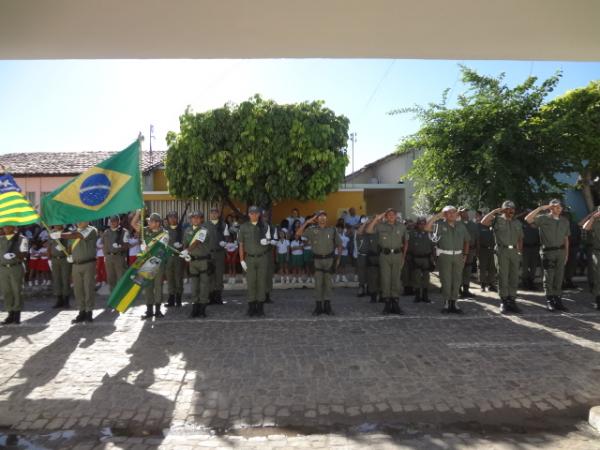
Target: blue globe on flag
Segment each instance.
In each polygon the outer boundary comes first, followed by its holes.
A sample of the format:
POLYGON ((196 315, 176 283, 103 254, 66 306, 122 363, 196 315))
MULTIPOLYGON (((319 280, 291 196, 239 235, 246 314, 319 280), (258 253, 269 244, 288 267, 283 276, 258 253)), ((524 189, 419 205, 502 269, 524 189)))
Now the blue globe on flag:
POLYGON ((91 207, 100 205, 106 200, 110 193, 111 187, 111 180, 104 174, 98 173, 90 176, 83 181, 80 186, 79 196, 82 203, 91 207))

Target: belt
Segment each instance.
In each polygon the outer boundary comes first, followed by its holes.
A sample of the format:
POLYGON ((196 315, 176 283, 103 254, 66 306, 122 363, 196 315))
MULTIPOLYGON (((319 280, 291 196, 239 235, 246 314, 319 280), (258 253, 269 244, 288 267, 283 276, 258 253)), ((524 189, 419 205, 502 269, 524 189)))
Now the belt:
POLYGON ((463 253, 462 250, 445 250, 437 248, 437 254, 440 255, 459 255, 463 253))
POLYGON ((380 253, 386 255, 393 254, 397 254, 402 252, 402 249, 397 249, 381 248, 380 251, 380 253))
POLYGON ((191 259, 191 261, 196 261, 212 259, 210 255, 200 256, 194 256, 190 255, 191 259))
POLYGON ((334 255, 333 251, 332 253, 325 255, 312 254, 315 259, 325 259, 332 258, 334 255))
POLYGON ((256 254, 246 253, 247 258, 248 257, 252 257, 254 258, 261 257, 267 254, 269 252, 267 251, 264 252, 259 254, 256 254))
POLYGON ((74 265, 81 265, 86 264, 92 262, 96 262, 96 258, 92 258, 94 259, 90 259, 81 261, 73 262, 74 265))
POLYGON ((564 244, 560 246, 548 247, 542 247, 542 249, 544 252, 549 251, 553 251, 560 250, 565 248, 564 244))

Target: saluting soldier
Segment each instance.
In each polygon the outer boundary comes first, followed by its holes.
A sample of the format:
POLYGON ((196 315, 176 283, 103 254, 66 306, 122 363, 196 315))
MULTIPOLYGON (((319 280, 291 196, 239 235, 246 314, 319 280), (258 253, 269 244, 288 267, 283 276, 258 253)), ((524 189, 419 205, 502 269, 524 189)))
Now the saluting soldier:
POLYGON ((486 226, 491 225, 493 230, 496 244, 496 257, 499 279, 500 312, 504 314, 510 312, 519 313, 521 312, 516 303, 516 298, 519 281, 521 257, 523 241, 523 231, 521 223, 515 217, 515 205, 512 201, 508 200, 503 202, 502 206, 493 210, 482 219, 482 224, 486 226))
POLYGON ((494 235, 490 226, 484 224, 482 220, 479 224, 479 250, 478 254, 479 270, 479 279, 482 292, 487 289, 493 292, 497 292, 496 283, 496 270, 494 250, 495 244, 494 235))
POLYGON ((21 312, 23 305, 22 291, 24 274, 23 262, 28 252, 28 242, 26 238, 20 234, 15 226, 3 226, 3 233, 0 237, 0 283, 4 301, 4 308, 8 315, 2 322, 3 325, 12 324, 20 324, 21 312))
POLYGON ((114 215, 109 218, 109 226, 104 232, 102 236, 102 242, 108 283, 112 291, 127 269, 126 259, 129 246, 129 232, 120 225, 120 216, 114 215))
MULTIPOLYGON (((46 243, 50 259, 52 280, 52 284, 53 292, 57 299, 53 308, 69 308, 70 298, 70 286, 72 266, 68 259, 68 252, 67 254, 68 242, 66 239, 55 240, 49 239, 46 243)), ((64 230, 64 225, 54 225, 51 230, 61 232, 64 230)))
POLYGON ((384 301, 380 294, 379 271, 379 255, 377 239, 377 235, 366 233, 366 228, 372 219, 369 219, 361 224, 358 230, 359 235, 363 236, 364 242, 364 250, 366 253, 367 285, 367 291, 370 297, 370 303, 376 303, 378 300, 378 295, 380 303, 384 301))
MULTIPOLYGON (((166 306, 171 307, 175 306, 182 307, 183 285, 184 271, 185 263, 176 253, 169 253, 165 267, 168 290, 168 298, 166 306)), ((179 251, 183 250, 183 245, 184 235, 182 225, 179 220, 178 214, 175 210, 167 213, 168 226, 167 230, 169 237, 169 245, 179 251)))
POLYGON ((74 293, 75 299, 78 305, 79 313, 72 321, 73 324, 84 322, 93 322, 93 309, 95 305, 96 250, 96 245, 98 238, 98 232, 96 228, 90 225, 88 221, 78 222, 75 230, 69 232, 59 231, 55 231, 50 234, 51 238, 56 240, 65 239, 71 240, 69 252, 71 256, 72 264, 72 274, 74 293))
POLYGON ((600 207, 598 207, 597 211, 587 219, 583 226, 583 230, 589 235, 590 242, 591 262, 593 282, 592 287, 592 292, 595 298, 595 309, 600 310, 600 219, 600 207))
POLYGON ((460 207, 459 212, 462 221, 469 233, 469 251, 466 256, 465 263, 463 269, 463 276, 462 289, 460 294, 463 299, 471 296, 470 285, 471 275, 475 258, 478 252, 479 242, 479 228, 477 224, 469 219, 469 209, 466 207, 460 207))
POLYGON ((303 223, 301 227, 295 232, 298 239, 304 235, 307 239, 312 248, 314 260, 315 274, 315 288, 316 302, 313 315, 327 314, 332 315, 331 301, 332 285, 331 277, 335 269, 335 249, 341 256, 342 250, 342 241, 335 227, 327 226, 327 213, 322 210, 316 212, 314 216, 303 223), (318 226, 309 226, 316 223, 318 226))
POLYGON ((261 210, 258 206, 251 206, 249 209, 249 220, 241 225, 238 234, 240 263, 246 275, 248 295, 248 316, 264 316, 264 303, 266 292, 267 256, 271 249, 270 239, 267 238, 269 231, 267 226, 260 220, 261 210))
POLYGON ((364 226, 367 221, 366 217, 362 217, 360 221, 359 229, 355 230, 354 234, 355 240, 355 246, 357 257, 357 270, 359 289, 357 296, 360 297, 367 295, 367 278, 368 239, 368 234, 364 232, 364 226), (363 232, 358 232, 361 228, 363 232))
POLYGON ((209 298, 209 304, 223 304, 222 295, 224 287, 223 278, 225 267, 225 252, 224 248, 226 244, 226 239, 229 235, 229 230, 227 225, 221 218, 219 208, 213 207, 210 211, 210 220, 207 225, 212 234, 211 238, 213 271, 210 275, 211 284, 209 298))
POLYGON ((189 273, 192 283, 192 310, 190 317, 194 318, 201 317, 206 317, 206 307, 209 303, 209 295, 211 286, 210 273, 212 261, 212 244, 211 240, 213 237, 208 225, 204 223, 204 214, 201 210, 191 213, 191 226, 186 231, 184 238, 184 243, 185 249, 180 256, 190 260, 189 267, 189 273))
POLYGON ((414 303, 421 302, 429 303, 431 302, 428 296, 428 290, 430 279, 430 273, 434 265, 434 254, 435 246, 425 228, 427 221, 425 217, 418 217, 415 228, 409 232, 407 263, 411 268, 411 273, 412 283, 415 290, 414 303))
POLYGON ((430 218, 425 227, 426 231, 433 232, 433 239, 437 244, 437 262, 443 296, 445 303, 442 313, 464 313, 457 305, 460 287, 463 279, 463 271, 470 249, 471 236, 464 223, 457 220, 457 210, 454 206, 448 205, 443 208, 441 212, 430 218))
MULTIPOLYGON (((159 269, 151 283, 143 289, 146 302, 146 313, 140 317, 143 320, 151 319, 153 317, 160 318, 165 317, 161 311, 164 269, 164 264, 161 264, 159 269)), ((149 246, 162 238, 166 232, 162 225, 162 219, 159 213, 153 212, 148 219, 148 226, 143 229, 143 241, 141 245, 142 254, 146 251, 149 246)), ((134 230, 139 233, 141 229, 140 218, 140 212, 138 211, 132 220, 131 225, 134 230)))
POLYGON ((389 207, 386 211, 376 216, 372 222, 368 225, 366 231, 371 234, 376 234, 379 250, 379 260, 380 280, 382 296, 386 303, 382 314, 404 314, 398 303, 401 290, 401 273, 408 247, 408 233, 405 225, 399 222, 397 217, 396 210, 389 207), (381 221, 385 218, 385 222, 381 221))
POLYGON ((565 266, 568 260, 570 225, 568 220, 560 214, 563 208, 559 199, 552 199, 549 204, 538 207, 526 216, 526 221, 531 224, 535 224, 539 231, 540 236, 542 265, 544 273, 544 286, 547 303, 547 309, 551 311, 558 310, 567 312, 567 308, 563 305, 561 297, 565 266), (549 210, 549 214, 539 215, 541 211, 549 210))
MULTIPOLYGON (((532 290, 536 289, 535 280, 537 270, 540 265, 540 233, 534 226, 523 219, 523 247, 522 270, 522 281, 524 289, 532 290)), ((532 212, 529 209, 527 213, 532 212)))

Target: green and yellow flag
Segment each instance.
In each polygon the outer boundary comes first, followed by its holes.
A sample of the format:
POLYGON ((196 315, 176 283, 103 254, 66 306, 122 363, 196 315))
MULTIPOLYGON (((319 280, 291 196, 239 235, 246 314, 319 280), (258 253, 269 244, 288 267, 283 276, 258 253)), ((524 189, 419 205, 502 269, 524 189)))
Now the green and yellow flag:
POLYGON ((143 200, 141 188, 139 160, 140 156, 140 142, 136 140, 133 144, 120 152, 96 165, 77 177, 42 198, 41 208, 43 220, 49 225, 74 223, 82 221, 92 221, 115 214, 120 214, 143 207, 143 200))
POLYGON ((0 177, 0 226, 24 226, 39 222, 40 217, 27 199, 23 195, 20 188, 14 179, 10 174, 2 174, 0 177))

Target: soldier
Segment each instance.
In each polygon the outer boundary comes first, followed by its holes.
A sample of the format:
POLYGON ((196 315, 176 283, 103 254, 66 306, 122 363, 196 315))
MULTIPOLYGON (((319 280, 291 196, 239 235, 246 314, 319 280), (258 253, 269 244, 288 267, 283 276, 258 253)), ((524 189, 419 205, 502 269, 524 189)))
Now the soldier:
POLYGON ((322 210, 316 212, 313 217, 305 221, 297 231, 296 236, 300 239, 304 234, 312 248, 314 261, 315 273, 315 287, 316 303, 313 315, 327 314, 332 316, 333 312, 331 306, 331 297, 332 285, 331 276, 335 269, 335 260, 334 256, 336 247, 340 255, 342 251, 342 241, 335 227, 327 227, 327 213, 322 210), (316 223, 316 226, 307 227, 316 223))
POLYGON ((50 234, 51 238, 57 240, 64 239, 71 240, 70 247, 70 251, 72 263, 72 275, 75 298, 78 304, 79 310, 79 314, 72 321, 73 324, 84 322, 93 322, 93 309, 95 305, 96 250, 96 243, 98 239, 98 232, 96 228, 90 225, 87 221, 77 223, 76 229, 72 231, 55 231, 50 234))
MULTIPOLYGON (((372 219, 368 219, 359 226, 357 233, 362 236, 364 240, 363 249, 366 253, 367 288, 367 291, 370 297, 370 303, 377 303, 379 294, 380 294, 379 271, 379 254, 376 235, 366 233, 366 228, 372 219)), ((383 302, 383 300, 380 296, 379 302, 383 302)))
POLYGON ((354 245, 357 256, 357 271, 359 287, 358 298, 367 295, 367 276, 368 268, 367 270, 368 248, 368 234, 364 233, 364 225, 367 221, 366 217, 362 217, 360 221, 359 229, 363 229, 363 233, 356 230, 354 232, 354 238, 355 240, 354 245))
POLYGON ((389 207, 385 212, 376 216, 373 221, 368 224, 366 231, 370 234, 376 234, 379 251, 379 260, 380 280, 382 296, 386 303, 382 314, 403 314, 403 313, 398 303, 401 290, 401 273, 408 247, 408 234, 405 225, 399 222, 397 216, 395 209, 389 207), (385 217, 386 222, 382 222, 385 217))
MULTIPOLYGON (((402 268, 401 273, 401 285, 403 288, 402 296, 409 296, 415 294, 415 289, 413 285, 412 272, 412 268, 410 263, 410 259, 406 259, 405 263, 402 268)), ((415 229, 415 223, 411 220, 407 220, 405 223, 408 235, 415 229)), ((397 220, 401 220, 399 216, 397 220)))
POLYGON ((207 224, 208 228, 212 235, 211 237, 213 270, 210 276, 211 283, 209 297, 209 304, 223 304, 222 293, 224 288, 223 279, 225 264, 225 251, 224 249, 229 232, 227 224, 221 218, 219 208, 213 207, 210 211, 210 220, 207 224))
POLYGON ((420 302, 431 303, 428 294, 428 290, 430 278, 430 273, 434 265, 434 252, 435 246, 425 228, 427 221, 425 217, 418 217, 415 228, 409 232, 408 248, 407 255, 407 263, 411 268, 411 277, 415 292, 414 303, 420 302))
POLYGON ((591 244, 591 259, 593 283, 592 282, 593 290, 592 292, 595 297, 595 309, 600 310, 600 219, 600 207, 598 207, 597 211, 591 215, 583 225, 583 230, 588 234, 591 244))
POLYGON ((240 263, 246 275, 248 294, 248 316, 264 316, 264 308, 263 304, 266 296, 266 288, 265 284, 266 280, 268 263, 267 258, 268 253, 271 251, 270 236, 267 238, 269 231, 268 227, 260 219, 261 213, 261 209, 256 206, 249 207, 249 216, 250 220, 241 225, 238 233, 239 247, 240 263))
MULTIPOLYGON (((154 317, 158 319, 164 317, 161 311, 162 296, 164 269, 164 264, 161 264, 159 269, 150 285, 144 288, 144 294, 146 301, 146 313, 140 317, 143 321, 154 317)), ((148 226, 144 228, 143 233, 140 233, 141 227, 139 210, 132 220, 131 225, 134 230, 144 236, 141 245, 141 250, 144 254, 148 247, 163 237, 166 232, 162 225, 162 219, 159 213, 151 213, 148 219, 148 226)))
POLYGON ((561 213, 563 208, 559 199, 552 199, 549 204, 540 206, 527 215, 525 219, 528 223, 536 225, 539 230, 541 245, 541 256, 544 275, 544 287, 546 296, 548 311, 567 311, 567 308, 563 305, 561 297, 562 293, 562 286, 565 266, 568 259, 570 227, 569 222, 561 213), (549 214, 539 216, 540 211, 549 210, 549 214))
POLYGON ((466 207, 460 207, 459 212, 462 221, 469 233, 470 240, 469 241, 469 249, 463 269, 462 288, 460 293, 462 299, 473 296, 469 289, 470 285, 471 274, 473 269, 474 260, 478 252, 479 244, 479 225, 469 219, 469 209, 466 207))
POLYGON ((505 314, 511 312, 517 313, 521 312, 516 303, 516 298, 519 280, 520 266, 523 241, 523 231, 521 223, 515 217, 515 204, 508 200, 503 202, 502 207, 495 209, 486 215, 482 220, 482 225, 492 227, 496 244, 496 258, 499 277, 499 294, 501 302, 500 309, 500 313, 505 314))
POLYGON ((433 232, 433 241, 437 243, 437 260, 443 297, 446 303, 441 312, 462 314, 464 312, 456 305, 463 276, 463 270, 470 250, 471 236, 465 225, 462 221, 457 221, 457 211, 454 206, 448 205, 443 208, 442 212, 437 214, 430 218, 425 227, 426 231, 433 232), (442 217, 443 220, 437 223, 442 217))
MULTIPOLYGON (((52 278, 52 283, 53 291, 57 301, 53 308, 69 308, 70 298, 70 283, 72 266, 68 259, 68 252, 67 254, 68 242, 66 239, 57 240, 55 241, 50 239, 46 242, 50 259, 52 278)), ((64 229, 64 225, 56 225, 52 227, 52 231, 62 232, 64 229)))
POLYGON ((571 212, 563 211, 562 215, 568 220, 570 228, 569 244, 568 259, 565 267, 565 271, 563 283, 563 289, 575 289, 576 287, 572 280, 576 273, 579 252, 581 247, 581 229, 573 219, 571 212))
POLYGON ((490 226, 484 225, 481 220, 478 225, 479 227, 479 251, 478 255, 479 269, 479 279, 482 292, 487 289, 492 292, 498 292, 495 284, 496 280, 496 269, 494 257, 494 237, 493 232, 490 226))
POLYGON ((2 325, 13 324, 20 324, 20 317, 23 304, 22 292, 24 273, 24 269, 23 262, 28 252, 28 242, 26 238, 20 234, 15 226, 3 226, 3 235, 0 235, 0 283, 4 301, 4 308, 9 315, 2 321, 2 325))
MULTIPOLYGON (((523 220, 523 246, 522 269, 522 283, 524 288, 530 290, 536 290, 535 280, 537 269, 540 265, 540 236, 539 231, 525 220, 523 220)), ((529 209, 526 214, 532 211, 529 209)))
POLYGON ((112 291, 127 269, 127 265, 126 261, 129 243, 129 232, 120 225, 120 219, 118 215, 112 215, 109 220, 109 226, 104 232, 102 236, 102 242, 108 283, 112 291))
POLYGON ((211 285, 210 274, 212 262, 212 244, 211 240, 214 236, 210 231, 209 226, 204 223, 204 214, 201 210, 191 213, 191 226, 186 231, 184 238, 184 243, 185 249, 180 256, 190 260, 189 267, 189 273, 192 283, 192 311, 190 315, 191 318, 206 317, 206 307, 209 303, 209 294, 211 285))
MULTIPOLYGON (((184 268, 184 260, 177 255, 172 253, 168 257, 165 267, 168 289, 168 299, 166 305, 168 307, 182 307, 184 268)), ((177 211, 172 211, 167 214, 168 227, 167 230, 169 237, 169 245, 179 251, 183 250, 183 242, 184 238, 182 224, 179 220, 177 211)))

